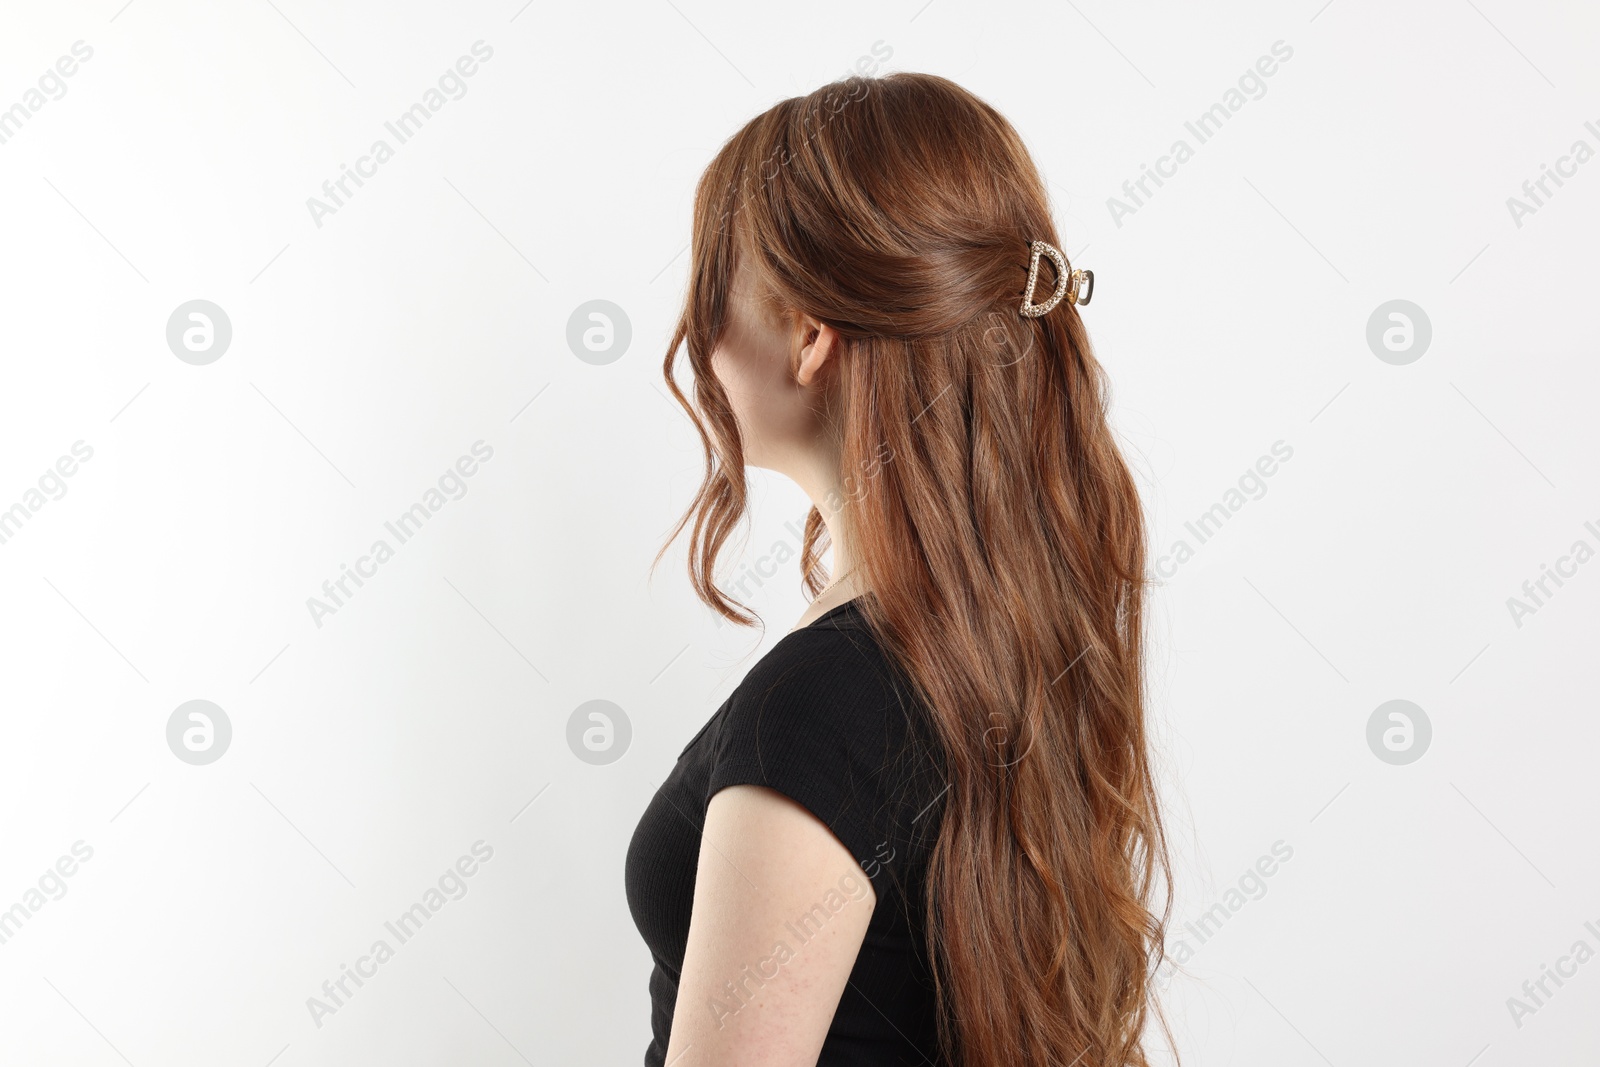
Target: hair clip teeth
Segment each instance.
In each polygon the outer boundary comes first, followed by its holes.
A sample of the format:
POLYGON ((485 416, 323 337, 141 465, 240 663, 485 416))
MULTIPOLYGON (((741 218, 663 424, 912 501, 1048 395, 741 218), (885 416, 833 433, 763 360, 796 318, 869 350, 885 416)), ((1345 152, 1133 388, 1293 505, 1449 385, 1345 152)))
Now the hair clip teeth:
POLYGON ((1085 306, 1090 302, 1094 289, 1094 274, 1092 270, 1077 269, 1072 271, 1068 294, 1068 301, 1078 306, 1085 306))

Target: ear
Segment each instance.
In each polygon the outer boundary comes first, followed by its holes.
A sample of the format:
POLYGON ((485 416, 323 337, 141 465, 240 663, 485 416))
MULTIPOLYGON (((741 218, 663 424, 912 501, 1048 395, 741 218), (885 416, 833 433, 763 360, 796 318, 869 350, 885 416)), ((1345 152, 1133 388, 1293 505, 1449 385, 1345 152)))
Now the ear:
POLYGON ((796 372, 797 381, 801 387, 809 387, 833 355, 840 340, 839 333, 830 325, 809 318, 802 321, 801 328, 803 332, 799 366, 796 372))

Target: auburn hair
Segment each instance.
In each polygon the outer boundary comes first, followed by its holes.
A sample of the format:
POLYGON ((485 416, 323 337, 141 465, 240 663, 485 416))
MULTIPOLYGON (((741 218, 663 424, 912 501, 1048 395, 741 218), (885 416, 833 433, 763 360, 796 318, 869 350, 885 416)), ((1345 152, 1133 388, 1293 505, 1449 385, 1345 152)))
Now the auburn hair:
MULTIPOLYGON (((1107 421, 1108 387, 1075 307, 1067 300, 1037 319, 1018 314, 1034 239, 1060 246, 1042 179, 1017 132, 996 110, 950 80, 921 73, 896 73, 880 78, 851 77, 777 104, 747 123, 721 148, 696 187, 689 290, 663 365, 667 385, 697 427, 705 452, 704 481, 667 543, 691 527, 689 574, 698 596, 732 622, 756 620, 716 585, 717 558, 746 511, 745 461, 737 423, 710 361, 728 316, 733 271, 751 268, 771 306, 806 313, 833 327, 843 340, 823 373, 846 486, 842 509, 867 624, 931 712, 949 778, 925 898, 944 1059, 968 1067, 1147 1067, 1143 1033, 1153 1013, 1171 1037, 1153 987, 1173 898, 1168 854, 1147 747, 1142 632, 1146 537, 1140 497, 1107 421), (680 347, 686 347, 694 378, 692 403, 673 374, 680 347)), ((809 596, 823 589, 827 531, 815 506, 806 521, 800 571, 809 596)), ((1054 282, 1041 271, 1038 301, 1054 282)))

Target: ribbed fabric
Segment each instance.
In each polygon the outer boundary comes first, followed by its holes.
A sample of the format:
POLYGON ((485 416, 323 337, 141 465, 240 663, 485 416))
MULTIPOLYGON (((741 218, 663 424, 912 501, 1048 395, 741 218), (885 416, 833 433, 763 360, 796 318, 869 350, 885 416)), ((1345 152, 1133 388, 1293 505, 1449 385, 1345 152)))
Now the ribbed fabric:
MULTIPOLYGON (((818 1060, 819 1067, 938 1064, 935 997, 924 942, 923 894, 929 853, 937 834, 946 779, 926 711, 881 650, 851 600, 784 638, 757 663, 730 697, 689 743, 646 809, 629 846, 625 876, 630 911, 655 960, 650 982, 653 1038, 644 1055, 645 1067, 663 1067, 689 929, 698 856, 707 805, 716 791, 734 784, 764 785, 795 799, 825 824, 854 855, 879 900, 818 1060)), ((797 951, 807 930, 797 915, 782 940, 797 951)))

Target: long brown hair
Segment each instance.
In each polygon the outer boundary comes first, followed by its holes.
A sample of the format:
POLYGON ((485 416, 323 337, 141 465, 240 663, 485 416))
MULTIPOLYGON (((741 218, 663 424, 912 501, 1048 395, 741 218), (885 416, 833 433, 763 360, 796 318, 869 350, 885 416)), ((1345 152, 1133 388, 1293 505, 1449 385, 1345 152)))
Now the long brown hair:
MULTIPOLYGON (((880 79, 852 77, 774 106, 737 131, 707 168, 696 191, 690 288, 663 367, 668 386, 696 424, 705 450, 705 479, 668 543, 692 523, 689 573, 699 597, 731 621, 755 621, 715 584, 717 557, 747 507, 743 452, 736 420, 710 363, 726 319, 734 266, 752 267, 773 307, 802 311, 836 328, 844 343, 824 374, 843 457, 848 531, 867 623, 930 708, 950 778, 928 880, 928 945, 941 1000, 940 1037, 947 1060, 969 1067, 1145 1067, 1144 1030, 1154 1007, 1152 973, 1160 963, 1173 890, 1144 720, 1142 613, 1146 539, 1138 491, 1107 423, 1108 387, 1075 307, 1066 301, 1038 319, 1018 314, 1033 239, 1060 246, 1041 179, 1020 137, 997 111, 948 79, 898 72, 880 79), (692 404, 673 375, 679 346, 686 346, 695 381, 692 404)), ((811 596, 823 586, 826 530, 816 507, 808 515, 800 571, 811 596)), ((1038 300, 1053 280, 1042 267, 1038 300)))

